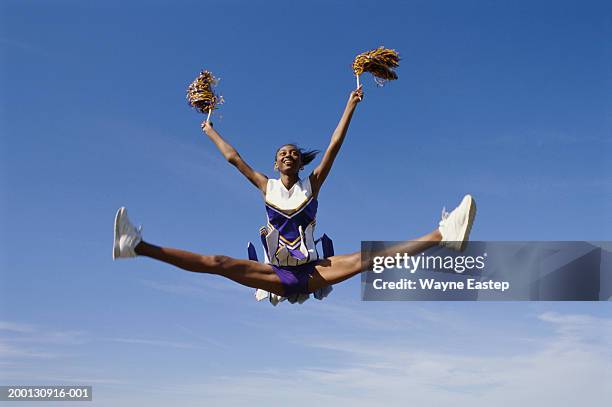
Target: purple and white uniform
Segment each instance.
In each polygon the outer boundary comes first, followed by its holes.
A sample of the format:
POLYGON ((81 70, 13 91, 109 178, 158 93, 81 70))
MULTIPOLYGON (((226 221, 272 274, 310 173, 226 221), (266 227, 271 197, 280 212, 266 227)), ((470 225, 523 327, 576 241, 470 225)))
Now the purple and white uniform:
MULTIPOLYGON (((297 182, 288 190, 280 179, 269 179, 266 188, 265 202, 268 222, 266 226, 260 229, 260 233, 265 255, 265 262, 271 265, 281 280, 285 291, 285 296, 281 297, 260 289, 256 290, 256 299, 261 300, 269 297, 271 302, 275 305, 286 298, 293 303, 297 302, 301 303, 309 298, 308 287, 308 282, 314 270, 314 262, 320 258, 315 245, 314 234, 318 202, 312 193, 310 178, 297 182)), ((319 299, 326 297, 332 290, 331 286, 315 291, 314 296, 319 299)))
POLYGON ((299 180, 288 190, 280 179, 269 179, 267 184, 265 200, 268 222, 266 226, 261 228, 260 232, 266 255, 266 263, 278 266, 296 266, 315 261, 319 259, 313 236, 316 223, 317 201, 313 196, 309 178, 299 180))

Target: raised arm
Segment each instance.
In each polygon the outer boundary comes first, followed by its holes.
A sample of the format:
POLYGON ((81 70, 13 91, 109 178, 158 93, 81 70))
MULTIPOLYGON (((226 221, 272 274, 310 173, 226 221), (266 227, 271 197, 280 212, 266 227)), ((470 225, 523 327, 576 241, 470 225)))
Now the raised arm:
POLYGON ((237 168, 242 174, 265 195, 268 178, 265 175, 254 170, 244 161, 235 148, 225 141, 213 127, 211 122, 204 121, 201 126, 206 135, 212 140, 227 161, 237 168))
POLYGON ((330 143, 324 154, 320 164, 314 170, 310 177, 313 194, 317 196, 321 187, 329 173, 346 135, 352 116, 357 105, 363 99, 363 91, 361 85, 359 88, 351 92, 347 103, 341 118, 335 130, 332 135, 330 143))

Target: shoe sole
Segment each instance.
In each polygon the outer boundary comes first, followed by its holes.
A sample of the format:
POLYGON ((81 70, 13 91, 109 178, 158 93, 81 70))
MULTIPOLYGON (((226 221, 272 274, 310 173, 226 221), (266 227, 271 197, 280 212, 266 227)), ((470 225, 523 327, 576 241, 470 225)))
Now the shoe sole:
POLYGON ((119 242, 119 220, 120 218, 123 214, 125 210, 125 207, 121 207, 117 212, 115 217, 114 226, 114 237, 112 257, 113 259, 114 260, 120 257, 119 242))
POLYGON ((476 203, 474 199, 471 195, 467 195, 469 196, 470 204, 468 219, 468 223, 465 231, 462 237, 461 242, 459 249, 460 252, 464 251, 467 245, 469 237, 473 223, 476 213, 476 203))

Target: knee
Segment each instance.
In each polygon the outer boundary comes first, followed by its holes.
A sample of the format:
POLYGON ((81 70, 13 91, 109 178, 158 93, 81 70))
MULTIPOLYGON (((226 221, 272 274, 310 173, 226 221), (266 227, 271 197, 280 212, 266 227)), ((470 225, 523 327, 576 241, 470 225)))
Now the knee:
POLYGON ((213 255, 211 261, 211 265, 210 265, 214 270, 219 271, 224 271, 228 270, 231 266, 232 260, 233 259, 228 256, 220 255, 213 255))
POLYGON ((352 275, 361 271, 363 267, 362 263, 361 252, 351 254, 341 255, 336 263, 338 265, 344 270, 348 273, 352 275))
POLYGON ((362 268, 362 261, 361 254, 362 253, 359 252, 348 255, 347 260, 347 268, 351 270, 353 272, 357 272, 361 270, 362 268))

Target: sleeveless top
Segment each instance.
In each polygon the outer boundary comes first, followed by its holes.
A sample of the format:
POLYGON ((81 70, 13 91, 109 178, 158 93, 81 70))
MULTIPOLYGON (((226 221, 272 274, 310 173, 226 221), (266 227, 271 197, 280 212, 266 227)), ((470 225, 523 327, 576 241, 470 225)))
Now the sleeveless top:
POLYGON ((316 222, 316 217, 318 202, 312 194, 310 178, 299 180, 289 189, 286 188, 280 179, 269 179, 266 188, 265 202, 268 221, 266 226, 260 229, 261 238, 265 251, 266 263, 278 266, 295 266, 318 260, 319 256, 317 252, 313 235, 316 222))

